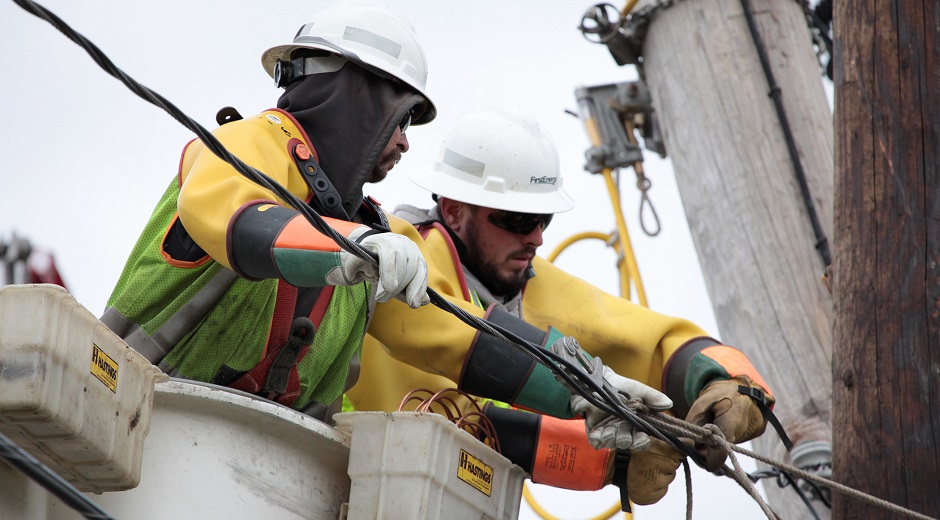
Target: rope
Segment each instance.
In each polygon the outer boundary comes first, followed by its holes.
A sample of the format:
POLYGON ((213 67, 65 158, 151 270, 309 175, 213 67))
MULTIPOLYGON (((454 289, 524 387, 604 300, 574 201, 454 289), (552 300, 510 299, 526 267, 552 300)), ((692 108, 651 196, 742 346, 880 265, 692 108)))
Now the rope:
POLYGON ((734 453, 739 453, 798 477, 840 493, 844 495, 907 517, 923 520, 936 520, 936 519, 911 510, 854 489, 850 487, 762 455, 729 442, 717 427, 711 424, 702 427, 684 421, 666 414, 649 410, 642 402, 635 400, 630 402, 635 408, 648 421, 679 436, 689 438, 713 448, 723 449, 733 464, 733 469, 726 466, 721 470, 721 474, 732 478, 746 489, 758 503, 769 519, 778 518, 760 496, 752 482, 738 464, 734 453))
MULTIPOLYGON (((642 159, 632 164, 637 178, 636 185, 641 193, 641 201, 638 214, 641 227, 644 232, 647 236, 654 237, 660 233, 661 229, 661 224, 657 213, 648 195, 648 191, 651 187, 651 181, 645 176, 642 159), (648 207, 656 227, 653 231, 648 229, 644 215, 644 207, 648 207)), ((624 127, 628 142, 639 148, 639 144, 635 134, 635 124, 629 119, 624 120, 624 127)))

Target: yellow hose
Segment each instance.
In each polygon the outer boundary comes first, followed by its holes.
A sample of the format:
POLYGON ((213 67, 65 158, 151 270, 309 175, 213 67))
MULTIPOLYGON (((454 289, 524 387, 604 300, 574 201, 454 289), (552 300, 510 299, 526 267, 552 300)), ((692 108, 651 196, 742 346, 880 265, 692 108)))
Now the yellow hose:
MULTIPOLYGON (((534 511, 538 516, 544 520, 562 520, 550 514, 536 502, 535 498, 532 494, 528 484, 525 484, 523 488, 523 496, 526 502, 534 511)), ((611 518, 621 511, 621 505, 619 502, 614 504, 609 508, 597 516, 593 517, 587 520, 606 520, 611 518)), ((628 520, 633 518, 630 513, 624 513, 624 518, 628 520)))
POLYGON ((618 241, 621 247, 629 276, 621 276, 621 296, 629 300, 631 294, 630 287, 631 279, 636 290, 639 303, 644 307, 648 306, 645 292, 627 229, 625 220, 623 216, 619 194, 610 169, 605 167, 602 172, 605 179, 614 210, 618 233, 618 241))
POLYGON ((635 6, 637 4, 638 0, 629 0, 622 10, 621 15, 622 17, 626 17, 632 10, 635 6))
MULTIPOLYGON (((631 280, 636 291, 638 302, 644 306, 649 306, 631 243, 623 214, 619 193, 610 168, 603 168, 602 173, 606 183, 613 208, 617 227, 618 241, 624 262, 618 267, 621 274, 620 281, 620 296, 630 300, 631 293, 631 280)), ((595 120, 591 117, 583 115, 586 131, 593 146, 599 147, 601 143, 601 137, 595 120)), ((566 247, 572 243, 567 241, 563 243, 566 247)))
POLYGON ((566 239, 561 243, 548 255, 547 260, 550 262, 554 262, 558 255, 565 249, 574 243, 581 240, 588 239, 597 239, 607 243, 611 241, 612 235, 598 232, 583 232, 574 235, 566 239))

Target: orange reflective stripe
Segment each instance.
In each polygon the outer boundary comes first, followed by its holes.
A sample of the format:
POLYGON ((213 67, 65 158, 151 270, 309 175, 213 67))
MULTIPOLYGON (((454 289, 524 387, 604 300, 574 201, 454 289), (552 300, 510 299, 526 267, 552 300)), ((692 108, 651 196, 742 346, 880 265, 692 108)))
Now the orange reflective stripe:
POLYGON ((756 369, 741 351, 732 347, 720 345, 705 348, 699 352, 720 364, 729 374, 732 378, 743 375, 749 377, 756 383, 763 387, 767 394, 774 396, 769 386, 763 379, 756 369))
POLYGON ((336 219, 328 217, 324 217, 324 219, 329 226, 344 236, 347 237, 356 229, 364 226, 358 223, 336 219))
POLYGON ((609 449, 596 450, 588 442, 584 420, 580 419, 565 420, 546 415, 542 416, 535 458, 533 462, 532 475, 533 482, 566 489, 579 490, 597 490, 604 487, 610 460, 614 452, 609 449))
MULTIPOLYGON (((279 248, 337 252, 341 249, 332 239, 324 235, 312 227, 302 215, 297 215, 288 222, 282 229, 275 240, 274 247, 279 248)), ((361 226, 361 224, 326 218, 327 224, 344 236, 348 236, 353 230, 361 226)))
MULTIPOLYGON (((213 259, 207 254, 195 261, 186 261, 174 259, 165 250, 161 248, 161 257, 171 266, 183 268, 192 268, 199 267, 213 259)), ((167 244, 167 237, 179 217, 178 212, 170 222, 170 223, 165 230, 161 244, 167 244)))

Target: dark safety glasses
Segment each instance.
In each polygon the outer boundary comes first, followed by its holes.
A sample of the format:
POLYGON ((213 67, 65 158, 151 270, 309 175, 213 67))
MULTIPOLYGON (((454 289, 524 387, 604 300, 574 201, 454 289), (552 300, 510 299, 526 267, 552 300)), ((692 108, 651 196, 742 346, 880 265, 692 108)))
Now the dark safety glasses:
POLYGON ((534 214, 504 211, 494 211, 486 217, 490 223, 499 228, 516 234, 525 235, 529 234, 538 227, 543 231, 547 228, 553 217, 553 214, 534 214))
POLYGON ((410 109, 405 115, 398 125, 400 129, 402 134, 404 134, 410 126, 412 118, 412 112, 410 109))

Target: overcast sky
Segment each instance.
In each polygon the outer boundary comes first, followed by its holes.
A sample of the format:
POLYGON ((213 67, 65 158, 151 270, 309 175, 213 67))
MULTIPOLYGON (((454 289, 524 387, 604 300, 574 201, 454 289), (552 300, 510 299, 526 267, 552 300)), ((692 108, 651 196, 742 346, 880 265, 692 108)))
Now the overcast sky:
MULTIPOLYGON (((106 74, 83 51, 55 29, 9 1, 0 2, 0 47, 5 68, 0 86, 0 153, 4 166, 0 188, 0 240, 9 240, 14 234, 29 239, 35 248, 53 253, 71 293, 95 315, 100 315, 131 249, 158 198, 175 175, 182 146, 193 137, 184 127, 106 74)), ((575 210, 557 216, 546 234, 543 256, 571 234, 587 231, 611 232, 616 226, 603 179, 582 170, 589 142, 580 121, 564 111, 577 109, 574 88, 636 79, 634 69, 618 67, 604 47, 587 42, 576 28, 591 2, 534 0, 457 2, 429 1, 397 1, 390 5, 413 22, 426 51, 430 71, 427 91, 439 109, 437 121, 407 132, 412 148, 384 182, 366 189, 390 209, 400 203, 429 206, 430 195, 407 181, 407 171, 434 161, 440 138, 466 110, 497 104, 512 104, 534 113, 558 144, 566 189, 578 204, 575 210)), ((329 1, 257 0, 132 2, 112 0, 44 0, 47 7, 97 45, 126 73, 159 93, 207 128, 215 128, 215 111, 230 104, 246 116, 274 106, 279 92, 260 66, 261 52, 271 46, 289 42, 300 25, 329 1)), ((662 223, 662 233, 651 239, 639 229, 639 197, 633 171, 625 171, 620 195, 650 306, 659 312, 688 318, 720 338, 668 161, 646 151, 646 174, 653 183, 649 195, 662 223)), ((734 482, 698 471, 694 472, 695 518, 760 518, 760 510, 734 482)), ((578 242, 558 259, 559 266, 617 295, 616 260, 610 249, 596 242, 578 242)), ((584 518, 604 510, 618 497, 616 488, 597 493, 573 493, 538 487, 536 496, 553 515, 564 518, 584 518)), ((640 508, 636 518, 684 518, 685 496, 681 473, 666 499, 658 505, 640 508)), ((520 518, 536 518, 524 505, 520 518)))

